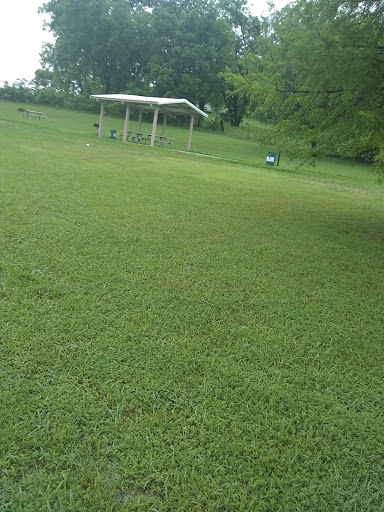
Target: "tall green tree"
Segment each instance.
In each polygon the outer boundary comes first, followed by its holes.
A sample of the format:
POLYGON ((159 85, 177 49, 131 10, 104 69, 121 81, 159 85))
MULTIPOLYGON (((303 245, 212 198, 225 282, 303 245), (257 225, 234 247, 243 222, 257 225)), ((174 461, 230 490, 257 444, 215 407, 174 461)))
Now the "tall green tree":
POLYGON ((226 84, 223 88, 223 97, 227 112, 224 115, 232 126, 239 126, 247 111, 249 103, 249 96, 244 90, 240 91, 235 86, 230 80, 226 80, 226 77, 233 75, 242 75, 248 71, 244 65, 244 59, 246 52, 255 52, 257 47, 257 39, 260 33, 260 24, 258 18, 251 15, 247 4, 240 0, 221 0, 220 3, 223 17, 231 24, 235 37, 235 49, 234 53, 235 57, 232 62, 228 62, 225 73, 220 74, 226 84))
POLYGON ((55 44, 47 45, 42 55, 42 64, 52 69, 61 77, 64 88, 71 92, 86 91, 95 87, 106 93, 124 91, 128 85, 139 86, 147 63, 151 54, 151 40, 148 33, 148 19, 150 15, 147 9, 148 4, 132 0, 50 0, 41 7, 41 11, 51 16, 48 26, 55 38, 55 44))
POLYGON ((228 22, 221 14, 218 4, 214 1, 198 0, 161 0, 154 6, 152 22, 153 36, 156 42, 156 49, 151 60, 150 73, 150 80, 157 95, 164 96, 184 97, 203 108, 208 103, 215 105, 222 102, 222 95, 223 85, 218 73, 225 71, 225 66, 232 62, 235 56, 235 38, 233 30, 228 22))
POLYGON ((257 52, 249 52, 246 61, 247 73, 242 76, 231 76, 230 80, 239 90, 248 94, 256 107, 275 123, 280 137, 295 135, 317 151, 338 155, 363 158, 370 162, 379 154, 384 138, 384 102, 383 98, 384 76, 384 4, 382 0, 361 2, 356 0, 310 0, 299 0, 272 16, 269 22, 264 25, 257 52))

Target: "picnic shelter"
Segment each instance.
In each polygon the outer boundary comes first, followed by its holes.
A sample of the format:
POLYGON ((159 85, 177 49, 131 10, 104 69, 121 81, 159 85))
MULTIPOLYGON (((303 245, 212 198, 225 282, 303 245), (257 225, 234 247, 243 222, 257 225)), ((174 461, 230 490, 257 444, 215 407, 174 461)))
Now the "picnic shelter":
POLYGON ((101 137, 103 132, 103 121, 106 101, 117 101, 126 105, 126 110, 123 134, 122 138, 123 142, 127 142, 127 138, 129 131, 130 111, 131 107, 135 107, 139 110, 139 115, 137 133, 141 135, 141 126, 143 113, 153 112, 152 132, 150 135, 150 146, 155 145, 157 127, 159 114, 163 114, 162 134, 161 136, 162 140, 166 139, 165 135, 167 120, 167 116, 182 115, 190 117, 187 151, 190 151, 194 121, 195 117, 207 117, 207 114, 185 99, 165 98, 123 94, 102 94, 100 95, 92 95, 90 96, 100 102, 100 117, 98 131, 98 136, 101 137))

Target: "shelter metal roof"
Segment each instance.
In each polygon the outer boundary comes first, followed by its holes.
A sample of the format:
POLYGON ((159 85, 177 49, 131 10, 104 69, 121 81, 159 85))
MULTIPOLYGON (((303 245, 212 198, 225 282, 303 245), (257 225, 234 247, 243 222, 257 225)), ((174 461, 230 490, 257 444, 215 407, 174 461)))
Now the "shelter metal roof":
POLYGON ((158 105, 159 111, 171 115, 196 115, 204 117, 207 117, 207 114, 185 99, 165 98, 123 94, 102 94, 100 95, 91 95, 91 97, 101 101, 118 101, 125 103, 133 104, 143 111, 148 112, 153 112, 158 105))

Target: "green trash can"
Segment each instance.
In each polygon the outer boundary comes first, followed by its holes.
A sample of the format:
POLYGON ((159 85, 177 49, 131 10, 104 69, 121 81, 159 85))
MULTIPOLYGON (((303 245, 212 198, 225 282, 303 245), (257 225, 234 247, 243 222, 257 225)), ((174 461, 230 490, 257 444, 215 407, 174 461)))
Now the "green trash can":
POLYGON ((110 130, 109 134, 109 138, 112 139, 116 139, 116 130, 110 130))
POLYGON ((275 165, 276 158, 277 154, 273 152, 268 152, 266 160, 266 165, 273 166, 275 165))

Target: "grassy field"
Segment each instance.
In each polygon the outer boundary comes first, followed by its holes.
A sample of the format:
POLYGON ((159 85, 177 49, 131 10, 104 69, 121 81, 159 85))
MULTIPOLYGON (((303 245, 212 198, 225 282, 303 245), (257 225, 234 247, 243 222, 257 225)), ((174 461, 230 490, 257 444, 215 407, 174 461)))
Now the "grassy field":
MULTIPOLYGON (((0 368, 0 512, 224 511, 281 512, 338 511, 375 512, 384 510, 384 349, 383 297, 384 285, 384 194, 367 167, 328 160, 298 171, 287 164, 278 169, 265 167, 265 151, 249 141, 195 131, 192 151, 217 155, 218 160, 94 137, 95 116, 46 108, 48 120, 28 120, 17 114, 18 105, 0 102, 0 180, 1 194, 0 295, 1 349, 0 368)), ((169 131, 184 146, 188 130, 170 126, 169 131)))

